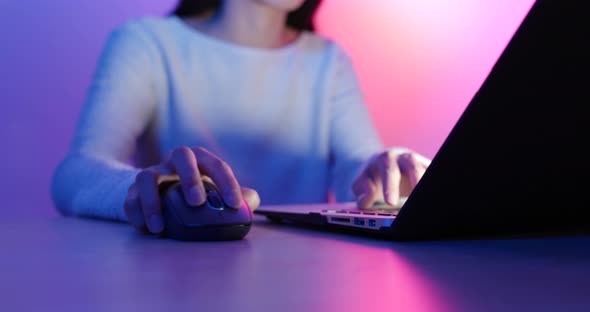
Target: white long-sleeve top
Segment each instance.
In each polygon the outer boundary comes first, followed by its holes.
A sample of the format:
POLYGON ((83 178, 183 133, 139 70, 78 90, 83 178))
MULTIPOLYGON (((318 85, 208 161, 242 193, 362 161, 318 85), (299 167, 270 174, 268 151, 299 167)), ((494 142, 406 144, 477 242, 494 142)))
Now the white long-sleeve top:
POLYGON ((383 147, 365 106, 361 90, 349 58, 337 44, 312 33, 304 33, 294 42, 279 49, 264 49, 241 46, 207 36, 191 28, 176 16, 161 18, 144 18, 130 21, 118 27, 111 33, 97 66, 68 155, 55 171, 52 189, 53 200, 62 213, 121 220, 126 220, 123 204, 127 191, 141 167, 155 164, 165 154, 179 146, 201 146, 225 160, 232 168, 240 184, 258 190, 263 204, 309 203, 326 202, 331 189, 337 201, 354 200, 350 185, 364 162, 383 147))

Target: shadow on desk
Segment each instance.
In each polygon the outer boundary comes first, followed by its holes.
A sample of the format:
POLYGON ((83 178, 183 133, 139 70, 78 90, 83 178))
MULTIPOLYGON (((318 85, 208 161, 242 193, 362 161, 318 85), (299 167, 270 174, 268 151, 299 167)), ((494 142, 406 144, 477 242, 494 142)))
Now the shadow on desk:
POLYGON ((560 311, 587 311, 590 307, 590 298, 586 295, 590 289, 590 235, 545 236, 508 238, 456 240, 413 242, 394 242, 382 237, 372 237, 366 234, 352 234, 339 231, 326 232, 315 227, 302 226, 290 224, 277 224, 265 219, 257 219, 255 225, 277 231, 310 237, 314 237, 390 251, 391 259, 382 259, 406 268, 401 271, 408 275, 407 280, 420 282, 449 303, 453 310, 470 311, 555 311, 558 306, 560 311))
POLYGON ((288 223, 277 223, 264 218, 255 218, 255 225, 276 231, 281 231, 314 237, 318 235, 338 241, 343 241, 377 247, 390 248, 400 252, 426 248, 430 249, 453 250, 458 250, 469 252, 486 252, 494 255, 503 254, 514 256, 547 255, 545 256, 558 255, 562 258, 569 257, 579 260, 586 259, 590 265, 590 234, 586 232, 580 232, 564 234, 543 234, 512 236, 505 236, 482 238, 473 238, 410 242, 395 242, 384 236, 371 234, 363 232, 352 232, 340 229, 329 229, 321 227, 288 223))

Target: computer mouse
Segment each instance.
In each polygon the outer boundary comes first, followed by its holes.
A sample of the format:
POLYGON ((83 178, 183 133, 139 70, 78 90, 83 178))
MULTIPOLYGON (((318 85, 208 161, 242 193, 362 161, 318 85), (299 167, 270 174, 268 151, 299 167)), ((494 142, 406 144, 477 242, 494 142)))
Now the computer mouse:
POLYGON ((204 181, 207 198, 206 202, 199 206, 191 206, 186 201, 180 183, 176 183, 166 188, 161 197, 164 222, 164 227, 163 236, 177 240, 190 241, 215 241, 238 240, 244 238, 251 228, 252 220, 252 213, 246 202, 238 209, 227 206, 224 202, 217 187, 212 183, 204 181))

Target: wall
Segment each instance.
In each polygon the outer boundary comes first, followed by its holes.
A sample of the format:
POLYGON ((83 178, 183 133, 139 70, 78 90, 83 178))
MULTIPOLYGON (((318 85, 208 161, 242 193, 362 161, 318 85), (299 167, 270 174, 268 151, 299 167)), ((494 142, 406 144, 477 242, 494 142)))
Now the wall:
MULTIPOLYGON (((373 118, 386 144, 410 146, 431 158, 487 74, 534 0, 325 0, 317 18, 320 33, 339 41, 352 57, 359 74, 373 118)), ((147 15, 160 15, 172 9, 175 0, 81 0, 77 1, 53 0, 0 0, 0 174, 0 192, 3 216, 54 215, 49 195, 49 184, 52 171, 66 150, 98 55, 110 29, 129 18, 147 15)))

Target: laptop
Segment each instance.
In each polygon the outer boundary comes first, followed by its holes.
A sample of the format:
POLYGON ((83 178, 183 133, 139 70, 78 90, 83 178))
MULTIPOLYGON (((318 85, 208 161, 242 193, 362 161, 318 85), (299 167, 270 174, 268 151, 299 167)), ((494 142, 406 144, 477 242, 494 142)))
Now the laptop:
POLYGON ((538 0, 532 7, 482 85, 469 104, 436 154, 421 180, 399 208, 377 206, 368 210, 357 210, 354 203, 320 204, 297 206, 262 206, 254 213, 267 216, 270 220, 346 231, 371 233, 400 241, 428 240, 508 236, 548 235, 587 232, 590 228, 590 175, 588 154, 581 152, 582 147, 590 143, 587 107, 590 103, 590 17, 584 1, 552 0, 538 0))

